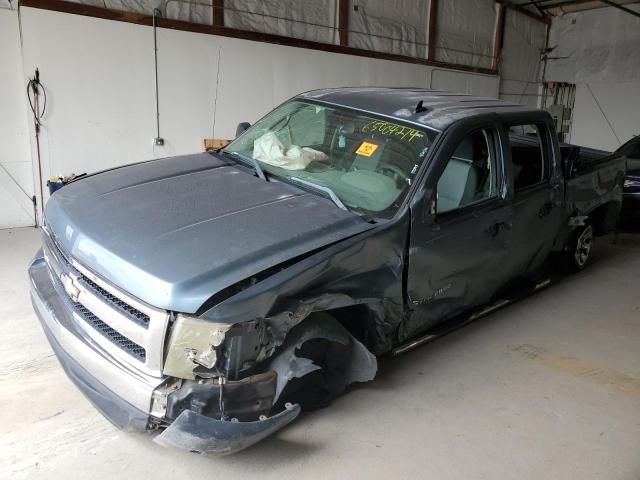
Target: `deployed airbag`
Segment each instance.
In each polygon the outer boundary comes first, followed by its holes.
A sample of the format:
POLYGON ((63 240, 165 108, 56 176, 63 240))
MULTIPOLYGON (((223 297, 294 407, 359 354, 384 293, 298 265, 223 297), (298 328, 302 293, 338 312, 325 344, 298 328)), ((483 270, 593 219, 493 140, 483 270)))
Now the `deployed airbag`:
POLYGON ((274 132, 269 132, 256 139, 254 143, 253 156, 256 159, 267 164, 289 170, 304 170, 312 161, 323 161, 328 159, 327 155, 317 150, 307 147, 302 147, 294 145, 285 148, 284 144, 279 140, 274 132))

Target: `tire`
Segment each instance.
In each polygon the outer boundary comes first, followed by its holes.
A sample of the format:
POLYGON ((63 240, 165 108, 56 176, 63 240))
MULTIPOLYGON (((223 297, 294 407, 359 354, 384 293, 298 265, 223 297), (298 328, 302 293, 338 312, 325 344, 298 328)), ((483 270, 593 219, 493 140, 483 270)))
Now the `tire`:
POLYGON ((588 224, 577 230, 568 246, 566 253, 566 262, 569 271, 577 272, 583 270, 588 264, 591 258, 592 254, 594 239, 594 229, 592 225, 588 224))

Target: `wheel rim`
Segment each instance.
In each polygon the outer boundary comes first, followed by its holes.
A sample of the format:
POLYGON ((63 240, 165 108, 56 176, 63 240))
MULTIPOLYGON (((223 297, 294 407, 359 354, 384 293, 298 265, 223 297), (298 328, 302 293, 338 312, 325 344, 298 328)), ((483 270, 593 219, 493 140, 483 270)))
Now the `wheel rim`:
POLYGON ((578 266, 582 268, 587 262, 589 258, 593 243, 593 230, 591 226, 587 226, 583 231, 579 237, 577 241, 574 256, 575 261, 578 266))

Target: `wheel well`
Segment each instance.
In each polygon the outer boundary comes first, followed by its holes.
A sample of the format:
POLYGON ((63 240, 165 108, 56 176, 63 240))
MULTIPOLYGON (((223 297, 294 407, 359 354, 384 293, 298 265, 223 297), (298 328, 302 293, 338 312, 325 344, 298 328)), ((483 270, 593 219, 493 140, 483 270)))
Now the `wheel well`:
POLYGON ((347 329, 352 336, 362 343, 369 349, 375 344, 375 340, 372 335, 375 335, 375 320, 370 309, 365 305, 353 305, 345 307, 331 310, 326 312, 338 321, 341 325, 347 329))

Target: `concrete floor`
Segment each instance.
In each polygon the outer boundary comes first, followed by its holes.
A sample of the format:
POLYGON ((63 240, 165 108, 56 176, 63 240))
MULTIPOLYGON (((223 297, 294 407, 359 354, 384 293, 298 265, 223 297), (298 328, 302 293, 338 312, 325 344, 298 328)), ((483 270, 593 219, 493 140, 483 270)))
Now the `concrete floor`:
POLYGON ((541 479, 639 479, 640 470, 640 235, 622 234, 614 245, 610 236, 597 242, 597 257, 588 270, 430 344, 394 359, 383 359, 377 381, 354 388, 328 408, 302 416, 289 427, 251 449, 231 457, 216 459, 163 449, 144 436, 120 433, 98 414, 65 377, 40 330, 28 298, 27 264, 39 243, 39 233, 36 229, 0 230, 0 392, 0 478, 93 479, 134 478, 212 478, 309 479, 328 478, 541 479))

